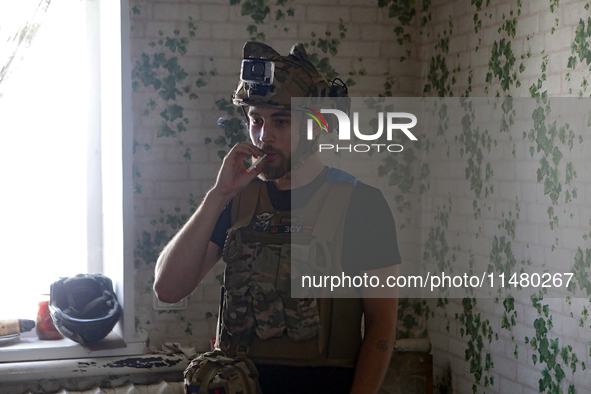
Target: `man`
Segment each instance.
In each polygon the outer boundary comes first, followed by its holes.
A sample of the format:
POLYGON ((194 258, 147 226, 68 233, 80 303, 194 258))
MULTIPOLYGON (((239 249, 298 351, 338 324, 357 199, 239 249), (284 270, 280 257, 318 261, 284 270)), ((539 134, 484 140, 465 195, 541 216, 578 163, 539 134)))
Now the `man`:
MULTIPOLYGON (((303 112, 291 107, 291 97, 314 97, 320 100, 345 95, 342 85, 331 83, 313 66, 301 44, 296 44, 287 56, 281 56, 266 44, 250 42, 245 45, 241 79, 233 98, 234 104, 242 107, 248 120, 248 130, 252 143, 237 143, 224 159, 215 185, 207 194, 200 207, 163 251, 157 263, 154 290, 161 301, 174 303, 189 295, 221 257, 226 263, 220 332, 217 345, 231 356, 243 352, 256 363, 263 393, 377 393, 387 369, 395 341, 397 308, 397 298, 377 298, 370 288, 364 288, 353 298, 291 298, 291 283, 306 272, 357 275, 376 275, 384 279, 390 275, 397 275, 397 265, 400 261, 393 218, 380 191, 359 182, 350 175, 338 170, 326 168, 315 153, 316 140, 308 141, 304 132, 303 112), (243 163, 248 156, 254 161, 265 157, 256 167, 248 172, 243 163), (361 314, 364 314, 364 334, 361 342, 361 314), (290 229, 287 237, 281 233, 290 229), (307 231, 292 230, 305 227, 307 231)), ((315 127, 316 136, 322 131, 315 127)))

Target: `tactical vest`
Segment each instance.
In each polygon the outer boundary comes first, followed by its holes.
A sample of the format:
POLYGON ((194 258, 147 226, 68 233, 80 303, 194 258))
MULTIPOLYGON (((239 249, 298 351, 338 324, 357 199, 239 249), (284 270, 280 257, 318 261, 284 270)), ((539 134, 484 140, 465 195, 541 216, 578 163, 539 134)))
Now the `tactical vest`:
POLYGON ((345 289, 338 295, 350 298, 314 298, 312 294, 298 294, 298 298, 291 298, 292 281, 301 280, 301 275, 342 275, 341 260, 345 214, 356 182, 355 178, 341 171, 330 168, 327 176, 327 180, 311 198, 305 207, 292 211, 279 211, 273 208, 264 182, 256 180, 234 198, 232 204, 232 225, 229 229, 222 257, 226 263, 224 278, 225 293, 220 312, 221 319, 217 345, 229 355, 244 354, 256 363, 303 366, 335 366, 354 367, 361 341, 362 303, 355 290, 345 289))

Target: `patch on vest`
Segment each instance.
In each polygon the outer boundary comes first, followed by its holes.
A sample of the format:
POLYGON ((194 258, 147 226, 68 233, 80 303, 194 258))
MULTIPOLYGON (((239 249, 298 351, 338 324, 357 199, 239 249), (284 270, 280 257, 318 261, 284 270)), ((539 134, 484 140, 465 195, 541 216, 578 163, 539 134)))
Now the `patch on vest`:
POLYGON ((293 225, 289 224, 281 224, 277 225, 270 225, 270 234, 280 234, 301 233, 310 234, 314 231, 314 226, 293 225))
POLYGON ((256 231, 262 232, 267 230, 269 227, 270 219, 276 214, 272 213, 263 213, 259 215, 256 215, 257 219, 257 220, 252 226, 252 228, 256 231))

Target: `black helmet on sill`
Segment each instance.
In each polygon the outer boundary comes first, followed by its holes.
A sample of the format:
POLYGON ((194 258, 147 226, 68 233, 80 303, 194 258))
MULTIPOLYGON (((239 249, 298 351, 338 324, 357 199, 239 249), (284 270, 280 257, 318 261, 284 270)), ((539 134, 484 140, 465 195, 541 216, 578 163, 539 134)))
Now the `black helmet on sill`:
POLYGON ((53 321, 58 331, 64 336, 74 341, 84 344, 97 341, 106 337, 116 324, 121 314, 122 309, 113 290, 112 280, 100 274, 80 274, 70 278, 64 277, 51 284, 49 309, 53 321))

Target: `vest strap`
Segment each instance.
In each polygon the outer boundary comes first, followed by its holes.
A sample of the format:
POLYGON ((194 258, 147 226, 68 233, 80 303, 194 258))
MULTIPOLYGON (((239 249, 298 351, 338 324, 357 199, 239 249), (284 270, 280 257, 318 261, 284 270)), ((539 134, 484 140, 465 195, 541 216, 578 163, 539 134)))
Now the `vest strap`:
POLYGON ((246 357, 248 355, 250 342, 251 343, 252 342, 255 336, 256 335, 254 330, 253 330, 245 332, 242 336, 237 346, 236 347, 236 353, 239 357, 240 356, 246 357))
POLYGON ((262 188, 266 186, 263 181, 258 181, 251 182, 244 190, 235 197, 232 206, 232 225, 231 229, 248 226, 252 218, 255 214, 259 197, 262 193, 262 188))

